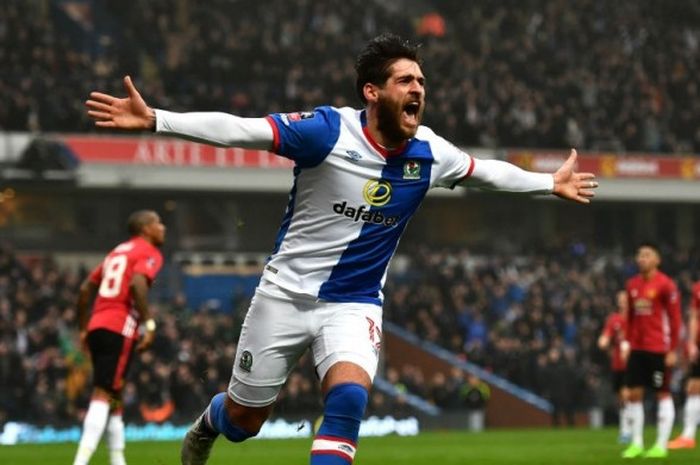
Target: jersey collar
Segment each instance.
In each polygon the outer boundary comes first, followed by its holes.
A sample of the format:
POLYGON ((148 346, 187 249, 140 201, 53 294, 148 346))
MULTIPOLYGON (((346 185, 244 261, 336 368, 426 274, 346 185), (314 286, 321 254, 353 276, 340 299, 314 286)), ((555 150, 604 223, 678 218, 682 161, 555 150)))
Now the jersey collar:
POLYGON ((374 139, 369 130, 367 126, 367 120, 366 111, 362 110, 360 114, 360 119, 363 133, 365 137, 372 147, 381 155, 385 158, 397 156, 401 155, 405 150, 408 145, 408 141, 403 142, 399 147, 389 150, 382 146, 374 139))
POLYGON ((139 235, 134 235, 136 236, 132 236, 131 241, 139 243, 148 248, 153 249, 157 249, 156 246, 141 236, 139 235))

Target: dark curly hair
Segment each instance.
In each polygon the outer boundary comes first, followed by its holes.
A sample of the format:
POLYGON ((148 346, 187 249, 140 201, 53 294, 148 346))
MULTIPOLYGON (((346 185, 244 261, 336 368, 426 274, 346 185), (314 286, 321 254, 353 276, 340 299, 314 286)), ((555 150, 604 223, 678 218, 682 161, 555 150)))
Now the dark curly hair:
POLYGON ((369 82, 376 85, 381 86, 385 83, 389 76, 389 69, 394 62, 402 58, 405 58, 421 64, 418 54, 420 46, 411 43, 392 33, 384 33, 372 39, 358 56, 355 67, 357 73, 356 86, 356 90, 359 97, 363 104, 367 103, 363 91, 364 85, 369 82))

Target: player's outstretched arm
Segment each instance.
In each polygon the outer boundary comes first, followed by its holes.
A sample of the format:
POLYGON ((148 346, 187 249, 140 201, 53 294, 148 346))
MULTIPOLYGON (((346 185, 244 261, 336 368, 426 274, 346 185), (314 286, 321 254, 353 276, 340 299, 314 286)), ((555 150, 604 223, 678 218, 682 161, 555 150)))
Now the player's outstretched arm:
POLYGON ((236 147, 268 150, 273 147, 274 136, 272 128, 265 118, 244 118, 221 112, 198 112, 178 113, 152 108, 147 105, 128 75, 124 79, 124 84, 127 94, 127 98, 120 98, 99 92, 92 92, 86 103, 89 115, 98 127, 131 130, 151 130, 163 134, 223 147, 236 147))
POLYGON ((532 172, 520 168, 508 162, 497 160, 474 159, 474 168, 472 174, 460 183, 465 186, 476 187, 483 189, 509 192, 538 194, 553 194, 562 198, 582 203, 589 203, 594 194, 594 189, 598 186, 593 173, 578 173, 573 170, 577 156, 576 151, 572 150, 571 155, 561 167, 553 174, 532 172))
POLYGON ((477 187, 481 189, 509 192, 516 192, 532 194, 553 194, 561 198, 581 203, 589 203, 591 198, 595 195, 594 190, 598 186, 593 173, 578 173, 573 170, 576 163, 576 150, 571 150, 571 155, 555 173, 537 173, 525 170, 505 161, 474 159, 474 170, 470 176, 460 183, 465 186, 477 187))

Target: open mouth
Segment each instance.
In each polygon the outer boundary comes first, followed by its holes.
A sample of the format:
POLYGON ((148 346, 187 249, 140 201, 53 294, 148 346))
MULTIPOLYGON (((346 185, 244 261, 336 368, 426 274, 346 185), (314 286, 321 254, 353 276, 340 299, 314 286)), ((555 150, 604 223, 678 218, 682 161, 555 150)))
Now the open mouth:
POLYGON ((409 124, 413 125, 417 125, 418 121, 417 120, 420 108, 420 102, 416 101, 408 103, 404 105, 403 110, 403 114, 404 120, 406 120, 409 124))

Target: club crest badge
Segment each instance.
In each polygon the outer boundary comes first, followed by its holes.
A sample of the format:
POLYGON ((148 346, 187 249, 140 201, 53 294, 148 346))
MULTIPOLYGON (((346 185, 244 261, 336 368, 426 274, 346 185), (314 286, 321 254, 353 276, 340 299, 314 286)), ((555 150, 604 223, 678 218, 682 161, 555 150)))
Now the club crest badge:
POLYGON ((250 372, 252 367, 253 361, 253 357, 250 351, 245 350, 241 355, 239 362, 239 367, 243 370, 247 372, 250 372))
POLYGON ((403 179, 415 180, 420 179, 420 170, 421 166, 419 161, 410 160, 405 163, 403 169, 403 179))

